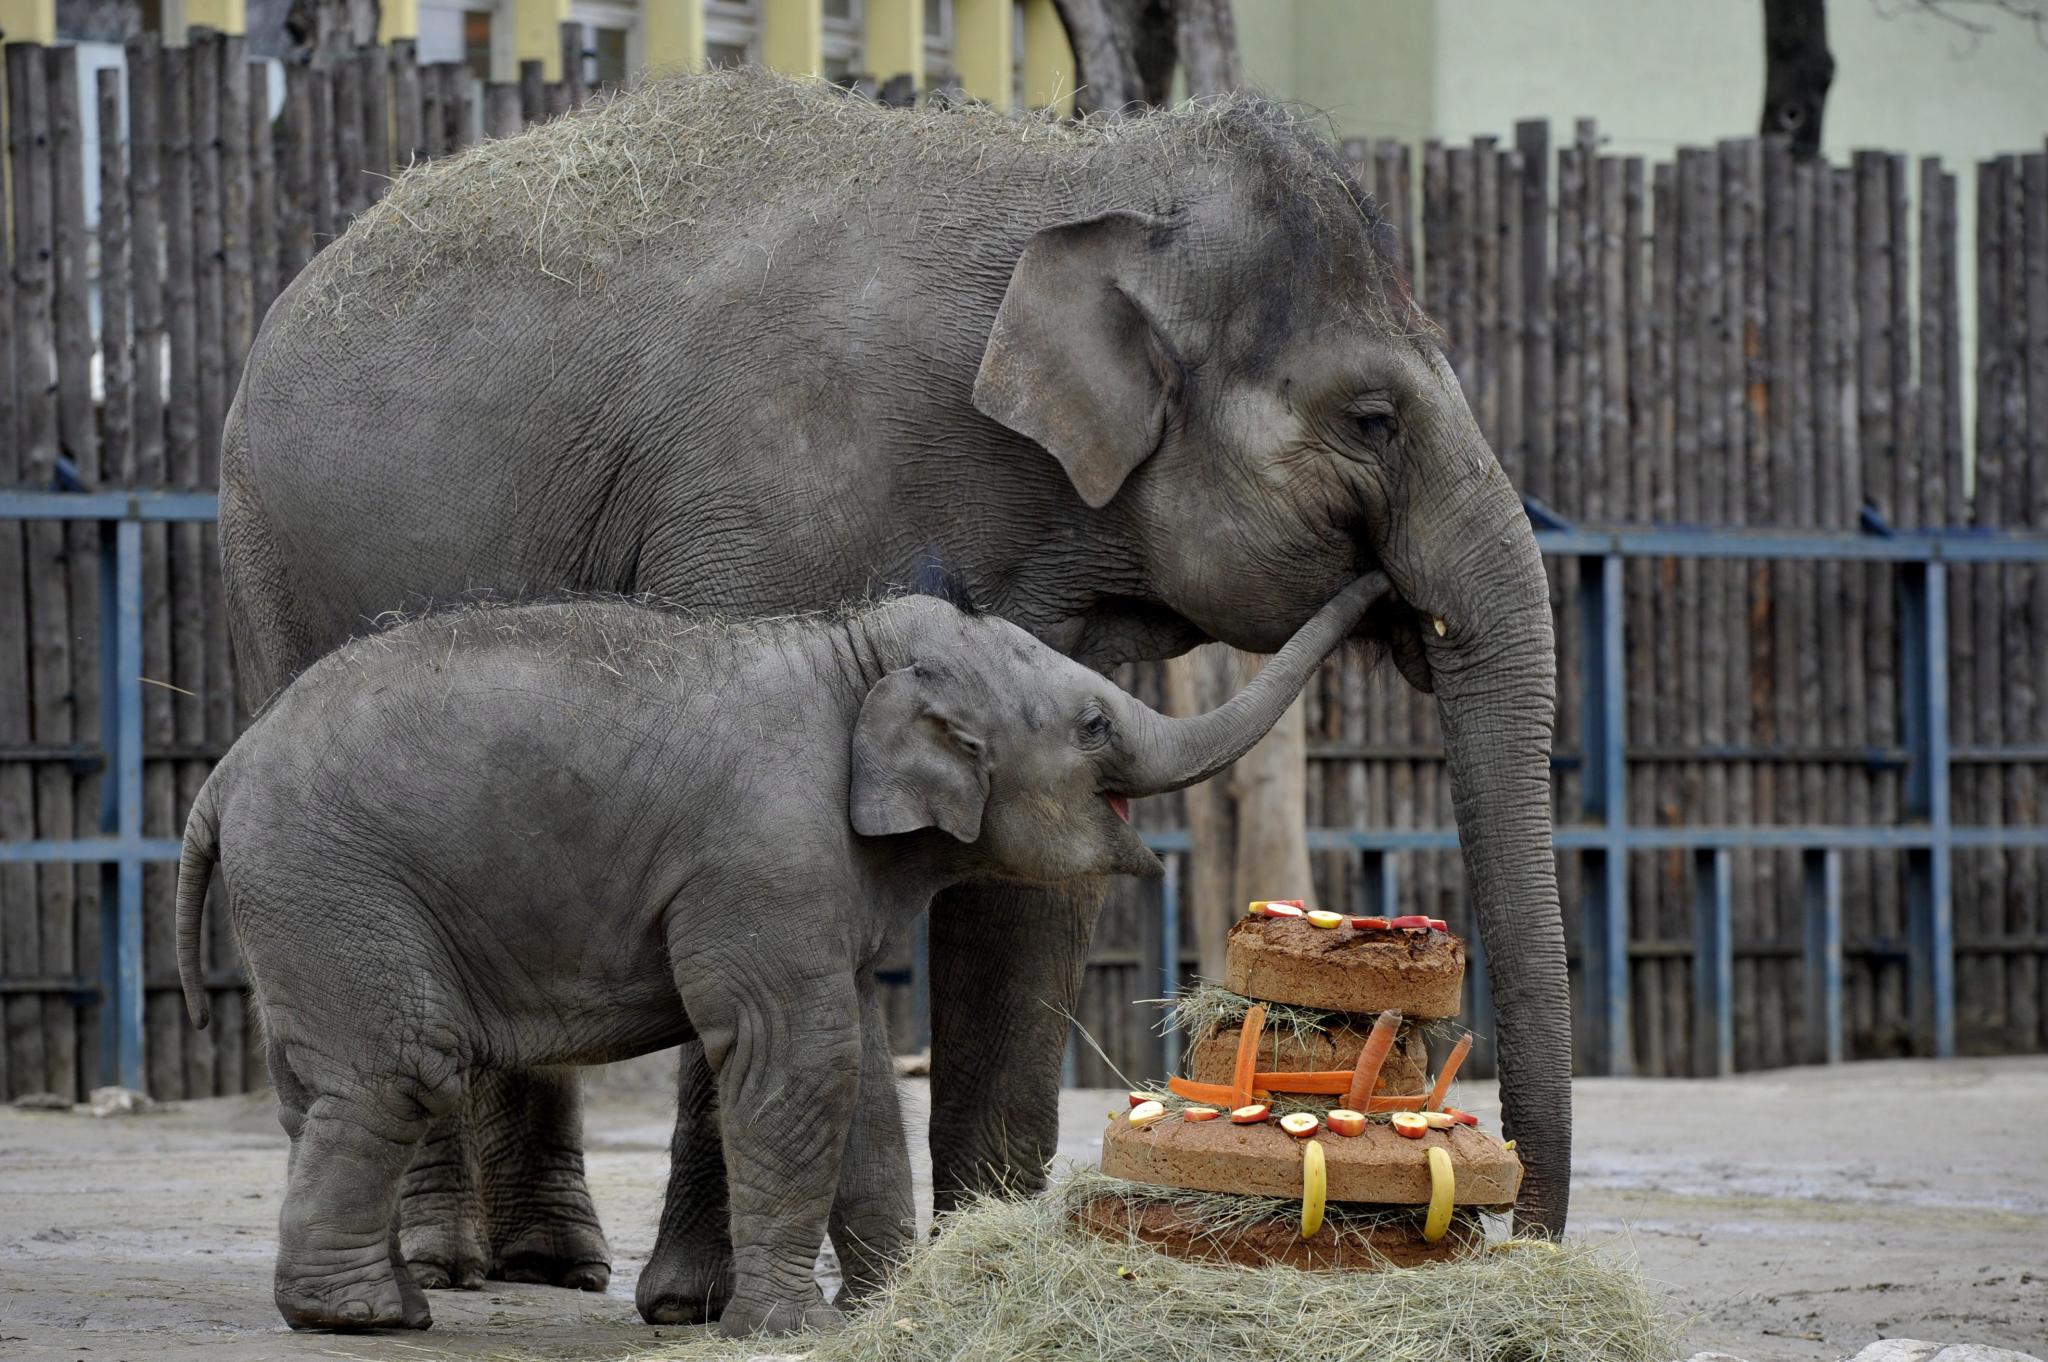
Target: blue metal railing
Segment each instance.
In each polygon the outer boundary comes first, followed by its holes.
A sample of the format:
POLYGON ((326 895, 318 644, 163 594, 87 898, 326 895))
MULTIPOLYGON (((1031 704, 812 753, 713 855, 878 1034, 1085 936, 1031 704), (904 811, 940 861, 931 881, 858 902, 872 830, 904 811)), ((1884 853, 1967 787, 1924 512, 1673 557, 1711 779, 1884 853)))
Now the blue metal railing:
MULTIPOLYGON (((1954 826, 1950 813, 1947 563, 2048 563, 2048 534, 1962 530, 1877 533, 1674 527, 1575 528, 1533 503, 1538 543, 1547 556, 1576 559, 1582 657, 1582 822, 1557 828, 1555 846, 1583 860, 1586 985, 1580 1015, 1607 1073, 1631 1072, 1627 858, 1630 851, 1690 851, 1696 859, 1695 1073, 1733 1070, 1731 852, 1776 849, 1801 851, 1804 870, 1807 1058, 1833 1062, 1843 1058, 1841 852, 1895 849, 1906 856, 1910 993, 1916 1049, 1943 1057, 1955 1051, 1952 857, 1959 849, 2048 848, 2048 826, 1954 826), (1899 564, 1902 716, 1907 821, 1897 825, 1749 826, 1633 826, 1627 820, 1622 563, 1632 556, 1890 562, 1899 564)), ((141 525, 212 521, 218 510, 212 493, 0 491, 0 519, 85 520, 100 523, 101 733, 110 779, 103 794, 100 837, 0 843, 0 862, 97 862, 104 868, 101 998, 111 1000, 112 1024, 103 1024, 101 1069, 131 1088, 143 1086, 142 865, 178 859, 179 841, 142 837, 141 525)), ((1391 909, 1398 896, 1396 852, 1456 850, 1457 833, 1447 829, 1310 829, 1309 849, 1361 855, 1370 910, 1391 909)), ((1168 858, 1156 959, 1163 995, 1179 986, 1179 861, 1190 845, 1185 830, 1148 834, 1147 842, 1168 858)), ((912 971, 920 1034, 926 1035, 922 958, 912 971)), ((1487 1013, 1484 971, 1475 960, 1474 1020, 1487 1013)), ((1165 1070, 1178 1063, 1179 1037, 1164 1038, 1165 1070)))

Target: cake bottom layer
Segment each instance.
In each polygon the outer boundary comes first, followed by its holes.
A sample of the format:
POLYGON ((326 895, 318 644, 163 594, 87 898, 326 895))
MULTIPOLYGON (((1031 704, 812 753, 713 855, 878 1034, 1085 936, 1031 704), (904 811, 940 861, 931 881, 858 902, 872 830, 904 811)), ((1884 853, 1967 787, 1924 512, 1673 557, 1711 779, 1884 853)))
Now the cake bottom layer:
MULTIPOLYGON (((1155 1124, 1131 1129, 1127 1113, 1119 1113, 1105 1130, 1101 1170, 1108 1175, 1151 1185, 1215 1192, 1300 1198, 1302 1192, 1302 1144, 1271 1121, 1239 1126, 1226 1119, 1190 1123, 1173 1114, 1155 1124)), ((1455 1205, 1500 1208, 1515 1201, 1523 1172, 1518 1157, 1492 1136, 1464 1126, 1431 1131, 1421 1139, 1402 1138, 1385 1122, 1373 1122, 1356 1138, 1323 1133, 1315 1137, 1325 1150, 1329 1200, 1382 1205, 1419 1205, 1429 1203, 1433 1191, 1426 1150, 1435 1145, 1447 1149, 1455 1175, 1455 1205)))
POLYGON ((1086 1201, 1072 1213, 1075 1226, 1113 1242, 1133 1238, 1175 1258, 1253 1266, 1279 1265, 1305 1270, 1368 1272, 1387 1267, 1410 1267, 1470 1257, 1484 1247, 1484 1227, 1474 1216, 1456 1216, 1442 1239, 1432 1245, 1422 1238, 1419 1217, 1399 1217, 1348 1225, 1330 1216, 1314 1236, 1302 1239, 1297 1219, 1279 1216, 1220 1227, 1170 1199, 1112 1195, 1086 1201))

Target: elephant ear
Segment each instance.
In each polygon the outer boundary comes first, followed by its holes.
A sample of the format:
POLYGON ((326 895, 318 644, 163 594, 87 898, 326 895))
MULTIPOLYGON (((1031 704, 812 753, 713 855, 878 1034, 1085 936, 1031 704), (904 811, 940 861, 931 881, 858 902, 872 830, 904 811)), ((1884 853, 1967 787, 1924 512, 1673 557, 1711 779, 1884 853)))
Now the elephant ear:
POLYGON ((1103 508, 1161 441, 1181 370, 1177 354, 1152 317, 1140 285, 1145 258, 1164 244, 1172 228, 1163 218, 1121 211, 1041 229, 1025 244, 992 327, 975 383, 974 404, 983 414, 1042 445, 1061 464, 1080 496, 1091 508, 1103 508))
POLYGON ((965 843, 976 841, 990 787, 985 744, 934 701, 929 674, 914 666, 891 672, 873 687, 862 704, 854 732, 851 756, 850 819, 855 831, 864 836, 892 835, 936 827, 965 843))

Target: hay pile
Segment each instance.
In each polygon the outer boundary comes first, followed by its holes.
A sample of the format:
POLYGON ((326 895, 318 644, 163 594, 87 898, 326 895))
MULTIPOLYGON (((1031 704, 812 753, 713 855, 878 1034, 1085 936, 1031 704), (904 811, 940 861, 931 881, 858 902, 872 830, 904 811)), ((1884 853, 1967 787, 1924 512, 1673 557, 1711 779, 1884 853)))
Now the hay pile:
POLYGON ((1119 1246, 1066 1228, 1068 1209, 1078 1202, 1132 1185, 1079 1170, 1030 1202, 982 1202, 951 1217, 944 1235, 912 1256, 893 1287, 837 1334, 748 1343, 701 1338, 635 1357, 683 1362, 734 1362, 768 1353, 798 1355, 816 1362, 951 1362, 955 1359, 1072 1358, 1200 1358, 1207 1362, 1268 1362, 1272 1359, 1398 1359, 1402 1362, 1666 1362, 1675 1335, 1637 1271, 1589 1248, 1508 1247, 1459 1264, 1361 1274, 1242 1269, 1181 1262, 1139 1245, 1119 1246))
POLYGON ((1303 229, 1383 258, 1389 247, 1382 221, 1311 119, 1257 96, 1230 94, 1130 117, 1062 121, 1047 115, 1009 116, 978 105, 940 104, 893 110, 825 83, 741 68, 654 80, 523 132, 406 170, 318 261, 299 299, 303 315, 341 318, 352 302, 387 311, 451 283, 457 271, 521 270, 582 288, 604 283, 632 250, 659 238, 690 272, 752 236, 758 264, 772 256, 774 223, 803 219, 829 225, 870 204, 900 234, 945 232, 952 200, 1056 203, 1078 195, 1094 205, 1170 212, 1220 161, 1240 157, 1257 169, 1263 196, 1303 229), (1325 231, 1342 217, 1350 230, 1325 231))

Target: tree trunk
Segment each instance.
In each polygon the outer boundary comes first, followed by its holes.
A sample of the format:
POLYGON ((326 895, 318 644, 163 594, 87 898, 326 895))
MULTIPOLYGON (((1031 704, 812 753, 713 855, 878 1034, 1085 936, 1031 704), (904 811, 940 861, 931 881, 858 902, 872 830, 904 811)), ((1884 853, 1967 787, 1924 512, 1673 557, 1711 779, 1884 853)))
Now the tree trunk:
POLYGON ((1190 95, 1210 95, 1235 90, 1244 84, 1230 0, 1178 0, 1177 53, 1190 95))
POLYGON ((1827 43, 1824 0, 1763 0, 1766 67, 1766 85, 1760 128, 1763 135, 1788 135, 1795 155, 1807 158, 1818 154, 1821 146, 1823 108, 1835 68, 1827 43))

